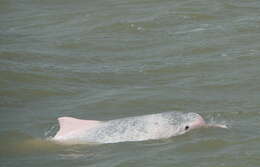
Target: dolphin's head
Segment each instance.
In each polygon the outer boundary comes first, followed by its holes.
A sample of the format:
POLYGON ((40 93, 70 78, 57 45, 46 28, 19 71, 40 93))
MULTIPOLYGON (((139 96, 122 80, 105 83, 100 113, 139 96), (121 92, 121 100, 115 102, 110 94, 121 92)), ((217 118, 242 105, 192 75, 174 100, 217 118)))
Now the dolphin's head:
POLYGON ((206 126, 206 122, 204 120, 199 114, 195 113, 187 113, 182 115, 182 122, 180 123, 179 130, 179 134, 183 134, 193 129, 194 129, 206 126))
POLYGON ((171 126, 173 135, 174 136, 183 134, 193 129, 194 129, 207 126, 206 122, 204 120, 199 114, 191 112, 189 113, 173 112, 169 112, 165 114, 164 113, 164 118, 166 118, 171 126))

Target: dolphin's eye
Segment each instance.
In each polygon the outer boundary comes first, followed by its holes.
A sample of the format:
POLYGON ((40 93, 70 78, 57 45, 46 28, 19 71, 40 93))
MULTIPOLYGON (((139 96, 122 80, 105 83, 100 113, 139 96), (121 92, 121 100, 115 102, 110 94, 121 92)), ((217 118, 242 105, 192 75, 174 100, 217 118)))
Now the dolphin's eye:
POLYGON ((189 128, 189 126, 185 126, 185 130, 188 130, 189 128))

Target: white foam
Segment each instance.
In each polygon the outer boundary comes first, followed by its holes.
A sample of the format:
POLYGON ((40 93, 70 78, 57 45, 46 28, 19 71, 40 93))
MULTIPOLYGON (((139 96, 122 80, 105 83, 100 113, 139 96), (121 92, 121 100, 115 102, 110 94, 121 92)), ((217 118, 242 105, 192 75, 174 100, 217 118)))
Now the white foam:
POLYGON ((212 118, 207 125, 209 126, 207 127, 212 127, 223 128, 227 129, 231 126, 229 125, 224 121, 217 121, 212 118))

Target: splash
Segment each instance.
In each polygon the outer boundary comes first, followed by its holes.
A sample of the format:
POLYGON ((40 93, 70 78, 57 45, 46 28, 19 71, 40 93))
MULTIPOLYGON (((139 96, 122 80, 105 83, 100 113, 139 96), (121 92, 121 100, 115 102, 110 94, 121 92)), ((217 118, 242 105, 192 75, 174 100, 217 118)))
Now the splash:
POLYGON ((44 137, 48 139, 51 139, 59 128, 58 129, 58 125, 53 125, 49 127, 45 133, 44 131, 44 137))
POLYGON ((207 127, 222 128, 229 129, 230 125, 229 125, 224 121, 217 121, 212 118, 210 118, 212 119, 208 122, 207 127))

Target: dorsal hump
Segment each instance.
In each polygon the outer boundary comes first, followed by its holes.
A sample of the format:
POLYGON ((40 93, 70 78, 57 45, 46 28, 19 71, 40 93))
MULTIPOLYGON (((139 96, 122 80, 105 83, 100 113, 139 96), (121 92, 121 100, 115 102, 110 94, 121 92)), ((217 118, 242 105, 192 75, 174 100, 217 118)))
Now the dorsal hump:
POLYGON ((82 129, 87 130, 97 126, 101 123, 101 121, 93 120, 86 120, 78 119, 71 117, 59 117, 58 119, 60 128, 56 135, 55 134, 54 138, 61 137, 70 133, 74 131, 82 129))

